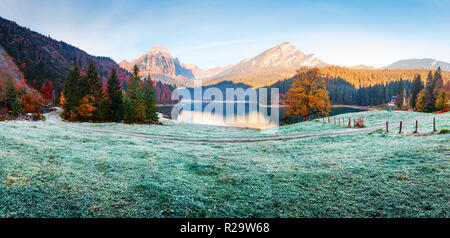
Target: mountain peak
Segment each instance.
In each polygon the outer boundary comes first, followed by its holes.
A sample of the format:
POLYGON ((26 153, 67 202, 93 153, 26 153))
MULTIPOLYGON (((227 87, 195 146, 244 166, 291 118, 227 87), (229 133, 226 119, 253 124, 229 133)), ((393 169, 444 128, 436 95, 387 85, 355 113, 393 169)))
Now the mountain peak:
POLYGON ((170 53, 168 49, 161 45, 162 46, 156 46, 152 47, 150 51, 149 50, 148 54, 155 55, 160 54, 166 56, 171 57, 170 53))

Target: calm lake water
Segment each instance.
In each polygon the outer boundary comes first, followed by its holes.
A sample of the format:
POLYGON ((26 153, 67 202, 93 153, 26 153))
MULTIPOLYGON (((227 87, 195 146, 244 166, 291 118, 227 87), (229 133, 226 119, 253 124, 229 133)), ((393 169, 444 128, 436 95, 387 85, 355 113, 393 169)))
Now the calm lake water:
MULTIPOLYGON (((189 101, 187 102, 182 102, 181 107, 174 108, 174 106, 160 106, 159 111, 173 120, 183 123, 188 123, 209 125, 222 126, 229 126, 246 128, 263 129, 276 127, 283 123, 284 112, 285 108, 281 107, 274 107, 259 105, 258 103, 240 102, 193 102, 189 101), (174 113, 172 116, 172 111, 176 111, 177 108, 179 113, 174 113)), ((333 107, 330 112, 330 116, 352 112, 358 112, 363 110, 353 108, 343 107, 333 107)), ((300 117, 296 118, 292 118, 289 123, 295 123, 303 121, 304 119, 300 117)), ((313 115, 312 118, 317 117, 313 115)))

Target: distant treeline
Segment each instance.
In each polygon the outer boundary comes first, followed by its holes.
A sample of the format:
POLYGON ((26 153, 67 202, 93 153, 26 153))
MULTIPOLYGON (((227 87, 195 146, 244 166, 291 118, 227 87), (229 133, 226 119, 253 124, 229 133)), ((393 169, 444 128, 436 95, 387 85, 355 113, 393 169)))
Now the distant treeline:
MULTIPOLYGON (((325 78, 326 86, 329 93, 330 100, 332 104, 358 105, 363 106, 384 104, 390 101, 392 97, 398 95, 400 90, 404 89, 409 93, 411 86, 411 82, 407 80, 394 81, 384 84, 377 84, 367 87, 357 88, 342 78, 325 78)), ((293 79, 291 78, 276 83, 269 88, 279 88, 281 94, 286 94, 292 84, 293 79)))

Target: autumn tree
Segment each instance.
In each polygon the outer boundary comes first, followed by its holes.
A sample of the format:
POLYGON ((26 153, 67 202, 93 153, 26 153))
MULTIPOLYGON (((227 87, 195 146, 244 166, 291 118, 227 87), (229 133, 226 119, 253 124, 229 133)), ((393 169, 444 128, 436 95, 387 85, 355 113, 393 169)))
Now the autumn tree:
POLYGON ((49 102, 53 102, 53 96, 54 91, 53 84, 51 81, 46 81, 48 82, 44 82, 40 90, 40 91, 48 103, 49 102))
POLYGON ((436 100, 435 105, 436 110, 442 110, 446 108, 447 106, 447 97, 448 93, 443 89, 441 89, 437 95, 437 96, 436 100))
POLYGON ((23 107, 23 112, 28 113, 32 113, 36 112, 41 109, 41 103, 38 97, 37 96, 32 94, 33 93, 29 93, 27 94, 23 94, 20 99, 20 102, 23 107))
POLYGON ((94 113, 96 110, 95 105, 94 107, 95 102, 95 98, 91 96, 87 95, 85 96, 84 96, 80 102, 80 104, 77 108, 77 112, 79 117, 83 120, 85 121, 89 121, 93 119, 94 113))
POLYGON ((118 122, 122 120, 123 118, 123 107, 122 92, 118 78, 116 72, 117 71, 113 68, 109 77, 107 86, 108 104, 109 114, 109 118, 111 121, 118 122))
POLYGON ((288 107, 285 112, 286 117, 295 116, 301 116, 305 117, 305 120, 309 120, 309 116, 313 114, 328 115, 331 109, 331 105, 324 81, 321 77, 320 69, 316 68, 309 70, 297 71, 297 73, 294 77, 293 83, 286 96, 284 102, 288 107))
POLYGON ((420 112, 425 112, 426 110, 426 106, 427 106, 425 101, 425 97, 426 93, 425 89, 422 89, 419 93, 417 97, 416 104, 415 103, 415 108, 420 112))

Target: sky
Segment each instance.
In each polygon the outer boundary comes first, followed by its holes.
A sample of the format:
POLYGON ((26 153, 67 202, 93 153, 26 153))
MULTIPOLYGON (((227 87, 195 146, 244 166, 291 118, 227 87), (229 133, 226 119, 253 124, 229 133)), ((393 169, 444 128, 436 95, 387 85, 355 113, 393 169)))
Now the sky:
POLYGON ((432 58, 450 63, 450 0, 395 0, 365 1, 361 0, 345 1, 301 1, 268 1, 264 0, 252 1, 174 1, 130 0, 126 1, 106 0, 89 1, 85 0, 70 1, 32 0, 0 0, 0 16, 55 39, 64 41, 93 55, 110 57, 119 62, 124 59, 130 61, 148 52, 153 46, 162 45, 168 49, 173 57, 178 57, 182 63, 195 64, 203 69, 237 63, 245 58, 251 58, 266 50, 284 42, 290 42, 305 53, 313 53, 325 63, 346 66, 351 66, 360 64, 382 67, 401 59, 414 58, 432 58))

